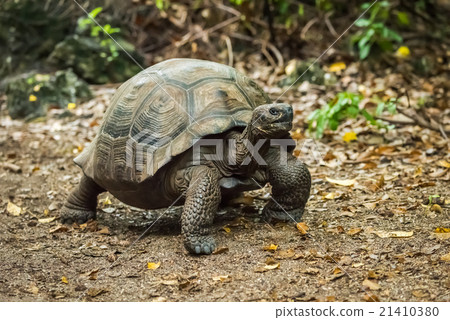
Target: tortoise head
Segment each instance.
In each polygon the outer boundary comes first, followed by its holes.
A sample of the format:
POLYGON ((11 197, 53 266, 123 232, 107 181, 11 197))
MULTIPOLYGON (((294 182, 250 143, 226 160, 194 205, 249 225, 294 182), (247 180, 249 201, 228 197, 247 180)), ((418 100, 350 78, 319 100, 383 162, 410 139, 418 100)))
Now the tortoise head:
POLYGON ((263 138, 278 138, 284 136, 288 131, 292 129, 293 113, 292 107, 289 104, 280 103, 276 104, 267 104, 259 106, 254 109, 252 119, 250 123, 251 130, 254 134, 263 138))

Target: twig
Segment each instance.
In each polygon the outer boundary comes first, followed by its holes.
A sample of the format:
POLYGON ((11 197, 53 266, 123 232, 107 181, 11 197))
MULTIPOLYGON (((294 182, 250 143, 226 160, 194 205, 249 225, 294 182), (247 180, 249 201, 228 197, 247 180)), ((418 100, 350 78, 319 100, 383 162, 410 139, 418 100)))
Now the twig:
POLYGON ((228 64, 229 66, 233 66, 234 59, 233 52, 232 44, 229 36, 225 35, 223 35, 223 37, 225 41, 227 47, 228 59, 228 64))
POLYGON ((196 34, 195 36, 191 37, 192 32, 188 32, 184 37, 183 35, 183 39, 175 43, 175 47, 180 47, 189 42, 194 41, 198 39, 203 37, 203 36, 214 32, 231 24, 240 20, 240 17, 235 16, 224 21, 208 29, 202 31, 196 34))
POLYGON ((281 68, 282 68, 284 64, 284 60, 282 55, 278 49, 274 45, 269 42, 267 42, 267 46, 275 55, 278 61, 278 67, 281 68))
POLYGON ((390 119, 388 118, 375 116, 375 119, 381 120, 387 122, 398 125, 412 125, 416 123, 412 120, 410 121, 400 120, 390 119))
POLYGON ((235 16, 240 17, 241 15, 241 13, 237 10, 231 7, 226 6, 223 4, 219 3, 215 5, 217 8, 228 12, 234 15, 235 16))
POLYGON ((405 90, 405 94, 407 98, 408 103, 408 107, 407 109, 397 106, 398 112, 413 120, 418 125, 432 130, 440 132, 445 139, 448 140, 447 134, 450 134, 450 130, 445 130, 442 124, 432 119, 430 119, 428 115, 422 110, 420 115, 415 109, 411 108, 410 102, 409 95, 407 90, 405 90))
POLYGON ((273 58, 267 50, 267 42, 263 42, 262 45, 261 51, 263 54, 267 59, 274 69, 277 67, 277 64, 276 64, 274 59, 273 58))
POLYGON ((305 38, 305 36, 308 31, 312 26, 313 25, 317 22, 318 22, 318 19, 316 18, 314 18, 308 22, 303 28, 301 31, 300 36, 300 37, 303 41, 305 38))
POLYGON ((333 12, 330 12, 325 15, 325 22, 330 32, 334 37, 338 37, 339 35, 336 31, 331 22, 329 18, 332 13, 333 12))

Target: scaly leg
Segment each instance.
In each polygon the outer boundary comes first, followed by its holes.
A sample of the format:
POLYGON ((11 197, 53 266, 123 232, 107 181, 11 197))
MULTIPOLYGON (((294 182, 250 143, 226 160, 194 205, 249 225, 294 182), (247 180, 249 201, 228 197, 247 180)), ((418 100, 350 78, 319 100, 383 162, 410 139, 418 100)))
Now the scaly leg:
POLYGON ((96 217, 97 196, 105 190, 98 185, 91 179, 84 175, 83 175, 77 188, 70 194, 61 211, 61 221, 64 223, 70 224, 74 222, 83 223, 90 219, 95 219, 96 217))
POLYGON ((190 252, 196 254, 211 254, 214 250, 216 246, 215 240, 210 234, 210 227, 212 223, 219 204, 221 200, 219 181, 220 176, 217 170, 204 166, 190 168, 190 179, 189 186, 186 192, 186 197, 181 222, 183 239, 185 248, 190 252))
POLYGON ((291 154, 287 154, 287 164, 281 164, 276 162, 269 164, 268 173, 268 179, 272 187, 272 199, 265 205, 263 212, 266 220, 275 219, 285 221, 290 221, 294 220, 298 222, 301 218, 307 201, 309 197, 311 184, 311 177, 309 171, 305 165, 291 154))

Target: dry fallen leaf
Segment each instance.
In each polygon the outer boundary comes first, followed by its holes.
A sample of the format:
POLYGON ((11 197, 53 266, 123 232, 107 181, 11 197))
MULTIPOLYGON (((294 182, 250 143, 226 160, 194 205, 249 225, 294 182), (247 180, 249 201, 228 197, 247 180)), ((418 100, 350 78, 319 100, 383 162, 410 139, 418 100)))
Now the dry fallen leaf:
POLYGON ((366 162, 362 168, 364 170, 368 170, 372 169, 377 168, 377 164, 374 162, 367 162, 367 164, 366 162))
POLYGON ((368 203, 363 203, 363 206, 370 210, 374 210, 376 208, 377 204, 377 202, 366 202, 368 203))
POLYGON ((88 273, 89 280, 96 280, 98 276, 99 269, 96 269, 88 273))
POLYGON ((107 234, 105 235, 109 234, 109 230, 108 227, 104 227, 98 231, 97 232, 101 234, 107 234))
POLYGON ((64 276, 61 277, 61 282, 66 283, 64 284, 68 284, 68 279, 64 276))
POLYGON ((275 263, 267 264, 263 267, 268 270, 278 269, 280 267, 280 263, 278 262, 275 263))
POLYGON ((335 269, 334 267, 333 274, 335 274, 335 275, 343 272, 342 269, 341 269, 338 267, 336 267, 335 269))
POLYGON ((441 206, 437 204, 433 204, 430 209, 431 213, 432 212, 442 213, 443 211, 441 206))
POLYGON ((404 238, 413 236, 414 232, 412 231, 387 231, 379 230, 374 232, 381 238, 404 238))
POLYGON ((268 251, 275 252, 277 250, 278 246, 279 245, 271 244, 269 245, 264 247, 263 249, 264 251, 268 251))
POLYGON ((90 297, 94 297, 106 292, 108 292, 108 290, 103 288, 91 288, 89 289, 88 289, 87 293, 90 297))
POLYGON ((314 275, 318 274, 321 271, 317 268, 314 268, 310 267, 303 270, 300 270, 300 272, 305 274, 314 275))
POLYGON ((423 173, 423 171, 422 166, 418 166, 420 167, 417 167, 413 175, 413 178, 415 178, 422 175, 423 173))
POLYGON ((154 263, 152 262, 148 262, 147 265, 147 269, 152 270, 158 269, 160 267, 161 263, 161 262, 154 263))
POLYGON ((367 287, 372 290, 377 290, 381 289, 381 286, 377 283, 368 279, 365 279, 362 284, 363 286, 367 287))
POLYGON ((366 302, 380 302, 380 299, 375 295, 371 293, 368 293, 364 295, 363 298, 366 302))
POLYGON ((11 202, 8 202, 7 207, 7 212, 14 216, 18 216, 22 214, 23 213, 23 209, 20 207, 11 202))
POLYGON ((101 204, 104 206, 111 205, 112 203, 110 199, 108 198, 110 197, 106 197, 105 199, 101 201, 101 204))
POLYGON ((355 184, 356 182, 356 180, 354 179, 348 179, 344 180, 334 179, 328 177, 324 178, 329 182, 340 186, 351 186, 355 184))
POLYGON ((323 199, 326 199, 331 200, 335 199, 335 193, 333 192, 329 193, 327 193, 324 197, 323 195, 323 199))
POLYGON ((66 232, 70 229, 65 225, 60 225, 55 227, 51 229, 50 229, 49 233, 57 233, 62 232, 66 232))
POLYGON ((254 271, 260 273, 267 272, 267 271, 280 268, 280 263, 274 259, 269 257, 269 258, 266 259, 266 262, 265 266, 256 268, 254 271))
POLYGON ((428 294, 428 293, 425 292, 421 290, 415 290, 411 292, 412 294, 413 295, 418 298, 423 298, 429 295, 428 294))
POLYGON ((362 232, 362 229, 360 228, 353 228, 347 231, 348 236, 349 235, 352 236, 358 234, 362 232))
POLYGON ((442 256, 441 256, 440 260, 445 261, 450 261, 450 253, 448 253, 446 254, 442 256))
POLYGON ((437 163, 437 165, 445 168, 450 168, 450 162, 449 162, 445 160, 439 160, 437 163))
POLYGON ((50 217, 48 218, 44 218, 38 219, 38 222, 41 223, 48 223, 53 221, 57 218, 55 217, 50 217))
POLYGON ((32 284, 28 287, 27 291, 35 295, 37 295, 39 293, 39 289, 36 285, 35 283, 30 283, 32 284))
POLYGON ((212 254, 214 255, 224 253, 229 251, 229 248, 227 247, 218 247, 212 254))
POLYGON ((291 248, 290 249, 277 251, 274 256, 275 258, 280 259, 286 259, 293 258, 295 255, 295 250, 291 248))
POLYGON ((303 233, 303 235, 308 233, 309 227, 305 224, 307 223, 301 222, 296 224, 297 229, 299 230, 302 235, 303 233))
POLYGON ((227 282, 231 280, 231 277, 228 275, 221 275, 213 277, 213 280, 216 281, 227 282))

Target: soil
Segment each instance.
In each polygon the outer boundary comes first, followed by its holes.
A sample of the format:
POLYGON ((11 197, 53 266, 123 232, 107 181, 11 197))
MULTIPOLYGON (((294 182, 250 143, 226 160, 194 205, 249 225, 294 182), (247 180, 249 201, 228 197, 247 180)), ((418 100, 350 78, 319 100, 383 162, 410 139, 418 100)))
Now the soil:
MULTIPOLYGON (((260 212, 267 195, 265 190, 243 196, 231 206, 220 209, 212 231, 221 249, 211 256, 194 256, 187 253, 181 242, 179 220, 180 208, 145 211, 124 205, 107 194, 99 196, 98 220, 81 225, 63 226, 58 220, 60 209, 69 192, 75 187, 81 176, 81 170, 71 161, 93 137, 114 89, 106 86, 95 89, 97 98, 70 111, 51 110, 48 117, 31 123, 11 120, 3 111, 1 121, 0 142, 0 257, 0 301, 450 301, 449 239, 450 213, 448 202, 450 197, 448 160, 449 144, 437 132, 411 126, 380 133, 369 129, 358 133, 358 141, 342 142, 342 131, 313 144, 324 158, 309 162, 313 180, 311 196, 304 215, 303 228, 309 228, 304 235, 294 222, 269 224, 261 221, 260 212), (430 197, 437 205, 428 205, 430 197)), ((300 119, 307 113, 299 104, 293 104, 300 119)), ((303 137, 303 130, 294 131, 294 136, 303 137)))

